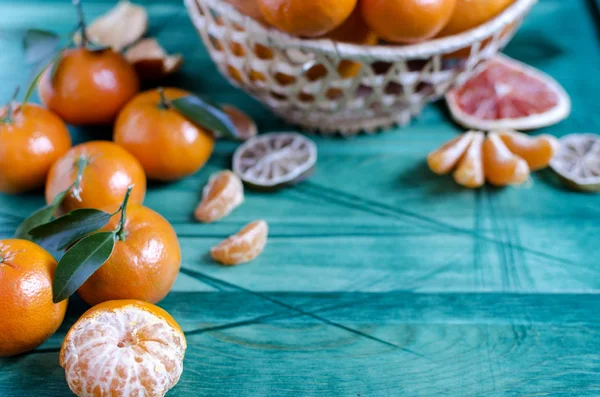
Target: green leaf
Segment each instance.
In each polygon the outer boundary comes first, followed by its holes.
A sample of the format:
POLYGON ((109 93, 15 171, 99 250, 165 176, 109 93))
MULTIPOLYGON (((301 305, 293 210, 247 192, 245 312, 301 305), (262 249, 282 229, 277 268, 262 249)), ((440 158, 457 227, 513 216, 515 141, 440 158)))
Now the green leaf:
POLYGON ((23 45, 25 56, 25 62, 29 64, 35 64, 40 62, 44 62, 52 58, 56 52, 61 38, 56 34, 52 32, 36 29, 27 29, 23 38, 23 45))
POLYGON ((39 80, 43 74, 46 69, 52 64, 51 77, 49 78, 53 79, 61 59, 62 53, 64 49, 60 49, 55 53, 53 58, 47 63, 45 63, 41 66, 32 80, 29 86, 22 102, 23 105, 26 104, 36 88, 39 80))
POLYGON ((29 233, 32 229, 51 221, 65 196, 68 191, 64 191, 57 195, 51 204, 43 207, 35 212, 23 221, 16 230, 15 238, 24 239, 33 241, 33 237, 29 233))
POLYGON ((50 222, 34 228, 29 233, 39 245, 49 250, 61 250, 67 247, 74 242, 89 234, 99 230, 107 224, 111 217, 111 214, 95 209, 77 209, 50 222))
POLYGON ((85 282, 96 271, 108 260, 113 251, 117 235, 113 232, 99 232, 88 236, 82 239, 63 255, 59 262, 55 273, 53 285, 53 301, 56 303, 60 302, 69 297, 79 289, 85 282))
POLYGON ((228 115, 218 106, 206 100, 200 98, 194 95, 189 95, 171 101, 171 105, 180 113, 190 121, 204 128, 214 131, 223 136, 234 138, 238 135, 235 127, 228 115))

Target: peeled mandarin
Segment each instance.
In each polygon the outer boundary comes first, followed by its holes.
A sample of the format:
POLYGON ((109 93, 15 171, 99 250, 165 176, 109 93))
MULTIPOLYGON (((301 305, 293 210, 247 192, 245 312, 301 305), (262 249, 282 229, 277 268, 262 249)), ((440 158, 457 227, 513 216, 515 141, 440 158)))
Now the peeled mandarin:
POLYGON ((524 182, 529 178, 530 170, 526 161, 522 158, 512 153, 504 143, 497 133, 490 133, 484 143, 483 148, 484 170, 486 180, 493 185, 498 186, 516 185, 524 182))
POLYGON ((469 146, 474 136, 474 132, 470 131, 450 141, 428 155, 427 159, 427 163, 430 169, 435 173, 441 175, 447 174, 454 168, 469 146))
POLYGON ((475 132, 473 139, 467 151, 461 160, 453 175, 455 180, 458 184, 468 188, 478 188, 484 185, 485 181, 482 152, 483 152, 483 145, 485 138, 484 132, 475 132))
POLYGON ((530 167, 531 171, 539 170, 547 167, 558 149, 559 143, 555 137, 548 135, 541 135, 534 137, 529 136, 523 133, 511 131, 497 133, 511 152, 525 159, 530 167))

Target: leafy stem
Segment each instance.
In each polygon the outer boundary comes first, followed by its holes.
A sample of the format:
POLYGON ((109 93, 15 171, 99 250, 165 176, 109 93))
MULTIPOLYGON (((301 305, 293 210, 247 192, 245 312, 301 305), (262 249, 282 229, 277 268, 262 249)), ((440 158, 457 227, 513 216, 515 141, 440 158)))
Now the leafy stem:
POLYGON ((89 163, 89 159, 82 154, 77 160, 76 164, 77 166, 77 175, 75 180, 72 186, 73 190, 73 195, 78 201, 82 202, 81 193, 82 189, 81 188, 81 183, 83 175, 84 170, 89 163))
POLYGON ((85 19, 83 11, 80 0, 73 0, 73 4, 76 9, 78 17, 78 30, 80 30, 81 38, 80 47, 84 48, 88 44, 89 40, 87 36, 86 29, 85 19))
POLYGON ((126 239, 127 234, 125 230, 126 214, 126 210, 131 191, 135 185, 130 185, 127 190, 125 194, 123 202, 120 208, 121 214, 118 228, 115 232, 118 240, 123 241, 126 239))
POLYGON ((10 99, 7 106, 6 114, 1 120, 2 123, 6 123, 7 124, 12 123, 13 119, 13 117, 14 103, 17 97, 20 88, 17 86, 10 99))
POLYGON ((159 109, 166 110, 170 108, 170 104, 168 100, 165 95, 163 87, 158 87, 157 90, 159 94, 160 100, 158 106, 159 109))

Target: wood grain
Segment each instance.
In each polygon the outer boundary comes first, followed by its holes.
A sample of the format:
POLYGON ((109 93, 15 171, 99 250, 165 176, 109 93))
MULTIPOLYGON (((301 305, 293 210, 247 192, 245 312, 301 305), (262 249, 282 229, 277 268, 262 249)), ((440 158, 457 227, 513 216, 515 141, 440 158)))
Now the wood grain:
MULTIPOLYGON (((600 196, 573 193, 561 187, 548 170, 534 175, 529 185, 519 188, 467 191, 457 187, 450 178, 432 176, 424 162, 425 154, 460 131, 450 121, 442 104, 431 106, 406 130, 348 140, 314 137, 320 151, 316 174, 306 183, 270 195, 248 192, 245 204, 220 223, 204 225, 193 222, 192 213, 210 173, 229 166, 235 143, 220 141, 208 165, 196 175, 174 184, 151 184, 145 203, 173 222, 183 250, 182 271, 171 294, 160 304, 181 323, 189 342, 183 375, 172 396, 595 396, 600 395, 600 321, 598 317, 600 278, 597 250, 600 231, 600 196), (207 253, 211 246, 257 217, 268 220, 271 232, 267 249, 254 263, 226 269, 213 263, 207 253)), ((600 119, 598 108, 600 43, 591 0, 541 0, 505 52, 555 76, 573 96, 573 114, 567 121, 543 131, 558 136, 574 132, 599 131, 600 119)), ((182 72, 164 84, 181 86, 243 109, 256 119, 261 131, 291 130, 246 95, 232 87, 215 71, 179 1, 147 0, 151 33, 171 52, 183 52, 186 62, 182 72)), ((70 4, 64 1, 0 1, 0 97, 8 98, 16 83, 26 86, 30 71, 21 58, 20 38, 25 28, 39 27, 67 34, 76 19, 70 4)), ((69 396, 57 352, 67 329, 87 307, 75 297, 62 328, 37 350, 16 358, 0 360, 0 396, 69 396)), ((16 197, 0 195, 0 237, 10 237, 21 220, 44 202, 40 192, 16 197)), ((74 142, 111 138, 111 129, 71 129, 74 142)), ((90 19, 112 6, 110 0, 84 1, 90 19)))

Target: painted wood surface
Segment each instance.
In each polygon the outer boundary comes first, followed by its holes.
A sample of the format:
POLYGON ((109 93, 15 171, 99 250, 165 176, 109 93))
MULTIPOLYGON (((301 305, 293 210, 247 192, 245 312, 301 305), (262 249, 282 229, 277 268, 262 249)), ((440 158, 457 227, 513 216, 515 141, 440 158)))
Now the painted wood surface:
MULTIPOLYGON (((443 104, 430 106, 416 122, 404 130, 349 140, 314 137, 319 149, 318 171, 307 183, 273 194, 248 193, 246 204, 223 221, 212 225, 196 224, 191 215, 210 173, 228 166, 235 144, 221 141, 208 165, 194 176, 175 184, 151 184, 145 204, 163 214, 176 227, 183 251, 183 268, 174 289, 161 304, 181 323, 189 342, 184 374, 171 396, 415 396, 438 395, 465 396, 600 396, 600 268, 598 246, 600 231, 600 196, 573 193, 561 187, 548 170, 534 175, 531 184, 521 188, 462 190, 449 179, 432 176, 423 162, 427 153, 460 131, 449 120, 443 104), (272 226, 267 250, 254 263, 226 269, 213 263, 206 253, 210 247, 248 222, 263 217, 272 226)), ((598 11, 593 0, 541 0, 505 52, 555 76, 573 96, 573 114, 567 121, 544 131, 559 136, 574 132, 600 132, 598 68, 600 64, 598 11)), ((214 69, 179 1, 146 1, 151 17, 150 30, 168 50, 185 54, 184 70, 168 82, 240 107, 256 118, 261 131, 292 130, 247 96, 231 86, 214 69)), ((25 28, 36 27, 66 33, 72 29, 75 15, 68 1, 1 1, 0 6, 0 98, 7 99, 16 84, 26 85, 30 72, 22 60, 20 38, 25 28)), ((17 358, 0 360, 0 396, 69 396, 57 352, 67 329, 87 307, 77 298, 72 299, 64 326, 40 348, 17 358)), ((38 193, 18 197, 0 196, 0 237, 10 237, 23 217, 44 203, 38 193)), ((110 139, 110 129, 72 130, 74 140, 110 139)), ((84 1, 88 15, 96 16, 110 7, 112 1, 84 1)))

